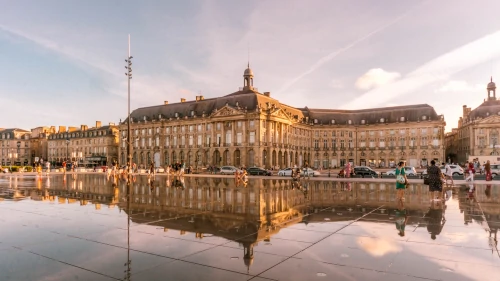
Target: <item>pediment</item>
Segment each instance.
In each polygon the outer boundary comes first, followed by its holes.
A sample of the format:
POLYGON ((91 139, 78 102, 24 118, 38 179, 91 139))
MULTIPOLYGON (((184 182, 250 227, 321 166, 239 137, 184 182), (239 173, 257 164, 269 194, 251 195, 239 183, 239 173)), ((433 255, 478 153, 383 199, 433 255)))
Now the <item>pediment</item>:
POLYGON ((210 117, 226 117, 231 116, 240 115, 244 114, 244 112, 235 108, 231 107, 228 104, 220 109, 216 110, 212 113, 210 117))
POLYGON ((492 115, 477 122, 477 124, 499 124, 500 126, 500 116, 494 115, 492 115))
POLYGON ((290 115, 289 113, 285 112, 281 109, 276 109, 275 111, 271 112, 271 116, 280 118, 293 122, 295 121, 290 115))

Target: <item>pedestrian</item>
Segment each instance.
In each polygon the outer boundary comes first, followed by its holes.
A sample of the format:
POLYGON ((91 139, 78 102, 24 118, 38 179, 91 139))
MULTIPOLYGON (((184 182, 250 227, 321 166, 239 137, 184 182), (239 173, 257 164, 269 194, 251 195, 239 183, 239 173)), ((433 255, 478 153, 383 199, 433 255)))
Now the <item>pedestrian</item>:
POLYGON ((154 164, 155 163, 151 162, 149 170, 149 174, 152 176, 156 175, 155 174, 155 169, 154 164))
POLYGON ((438 200, 439 200, 442 194, 442 185, 443 183, 442 178, 443 176, 441 171, 440 168, 435 165, 436 164, 435 160, 431 160, 431 166, 427 167, 428 180, 429 184, 429 193, 430 191, 432 197, 431 201, 438 200), (436 196, 435 192, 438 192, 438 195, 436 196))
POLYGON ((345 168, 345 177, 350 178, 351 169, 351 165, 350 162, 348 162, 345 168))
POLYGON ((492 180, 492 176, 491 169, 490 161, 488 160, 484 166, 484 168, 486 176, 486 181, 490 181, 492 180))
POLYGON ((408 180, 404 169, 405 163, 404 161, 400 161, 397 168, 395 172, 396 176, 396 184, 397 196, 398 204, 401 204, 401 208, 403 206, 404 198, 404 192, 407 186, 408 182, 408 180))
POLYGON ((181 167, 180 168, 180 175, 182 175, 183 176, 185 172, 185 163, 183 162, 181 167))
POLYGON ((46 167, 46 175, 49 176, 50 170, 50 162, 48 161, 45 163, 46 167))
POLYGON ((65 176, 66 174, 66 161, 63 161, 62 165, 63 169, 63 172, 65 176))
POLYGON ((466 181, 472 181, 470 182, 474 181, 474 176, 475 172, 474 165, 472 162, 470 162, 467 169, 468 177, 467 175, 466 181))
MULTIPOLYGON (((449 164, 447 163, 446 162, 445 169, 445 174, 446 178, 445 180, 446 184, 448 184, 448 180, 451 180, 451 186, 455 185, 454 184, 453 179, 453 173, 451 168, 449 164)), ((442 163, 443 165, 445 164, 443 163, 442 163)))

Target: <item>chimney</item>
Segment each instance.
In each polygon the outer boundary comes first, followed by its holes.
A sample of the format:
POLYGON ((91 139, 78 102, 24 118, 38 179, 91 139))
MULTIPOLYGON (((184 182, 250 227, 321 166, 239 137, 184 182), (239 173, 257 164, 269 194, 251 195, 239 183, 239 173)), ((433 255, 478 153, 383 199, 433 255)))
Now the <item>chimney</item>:
POLYGON ((68 127, 68 132, 73 132, 77 130, 77 127, 68 127))
POLYGON ((204 96, 196 96, 196 101, 199 101, 204 100, 204 96))
POLYGON ((59 126, 58 134, 59 133, 61 133, 66 131, 66 127, 64 126, 59 126))
POLYGON ((181 103, 183 103, 187 100, 185 98, 181 98, 181 103))
POLYGON ((101 126, 101 121, 96 121, 96 128, 100 128, 101 126))
POLYGON ((264 95, 268 97, 270 97, 270 92, 264 92, 264 95))
POLYGON ((168 103, 168 101, 164 101, 164 105, 167 105, 168 103))
POLYGON ((86 125, 81 125, 81 131, 85 131, 88 130, 88 126, 86 125))
POLYGON ((109 126, 115 126, 115 123, 113 122, 109 122, 109 126))

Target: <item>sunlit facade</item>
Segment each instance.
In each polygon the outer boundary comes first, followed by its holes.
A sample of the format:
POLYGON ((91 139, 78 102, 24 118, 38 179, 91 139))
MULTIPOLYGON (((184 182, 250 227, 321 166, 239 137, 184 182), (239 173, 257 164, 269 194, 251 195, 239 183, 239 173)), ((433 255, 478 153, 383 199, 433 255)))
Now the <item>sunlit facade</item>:
MULTIPOLYGON (((427 104, 356 110, 296 108, 282 103, 272 97, 270 92, 260 93, 253 85, 253 71, 248 67, 244 73, 244 85, 239 91, 222 97, 207 99, 199 95, 193 102, 182 99, 180 103, 170 103, 166 102, 162 105, 140 108, 131 112, 131 138, 133 162, 144 167, 153 161, 157 167, 179 162, 195 168, 226 165, 273 168, 293 166, 302 166, 306 163, 316 168, 332 168, 342 166, 349 162, 358 165, 369 165, 373 167, 392 167, 400 160, 406 160, 411 166, 426 166, 433 159, 441 162, 444 158, 444 116, 436 114, 435 110, 427 104)), ((126 163, 127 153, 127 119, 120 126, 120 163, 126 163)))

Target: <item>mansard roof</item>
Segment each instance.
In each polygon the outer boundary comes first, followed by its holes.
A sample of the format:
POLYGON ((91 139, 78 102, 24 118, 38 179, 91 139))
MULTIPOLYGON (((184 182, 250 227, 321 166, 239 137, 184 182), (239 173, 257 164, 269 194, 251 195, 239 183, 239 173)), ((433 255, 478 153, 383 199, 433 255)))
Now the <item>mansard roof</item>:
POLYGON ((470 112, 469 116, 470 120, 474 120, 480 118, 485 118, 492 115, 500 115, 500 100, 486 100, 480 105, 476 108, 470 112))
POLYGON ((207 116, 227 105, 238 108, 250 111, 273 109, 280 109, 290 114, 291 117, 299 121, 304 121, 308 118, 308 123, 321 124, 347 124, 350 119, 352 124, 368 124, 383 123, 387 123, 400 122, 403 116, 405 121, 443 120, 441 116, 437 114, 433 107, 427 104, 422 104, 355 110, 324 109, 296 108, 282 103, 266 94, 262 94, 254 90, 248 89, 243 89, 236 92, 221 97, 190 101, 146 107, 136 109, 130 114, 134 121, 150 121, 154 119, 167 118, 183 117, 192 115, 199 116, 203 114, 207 116))

